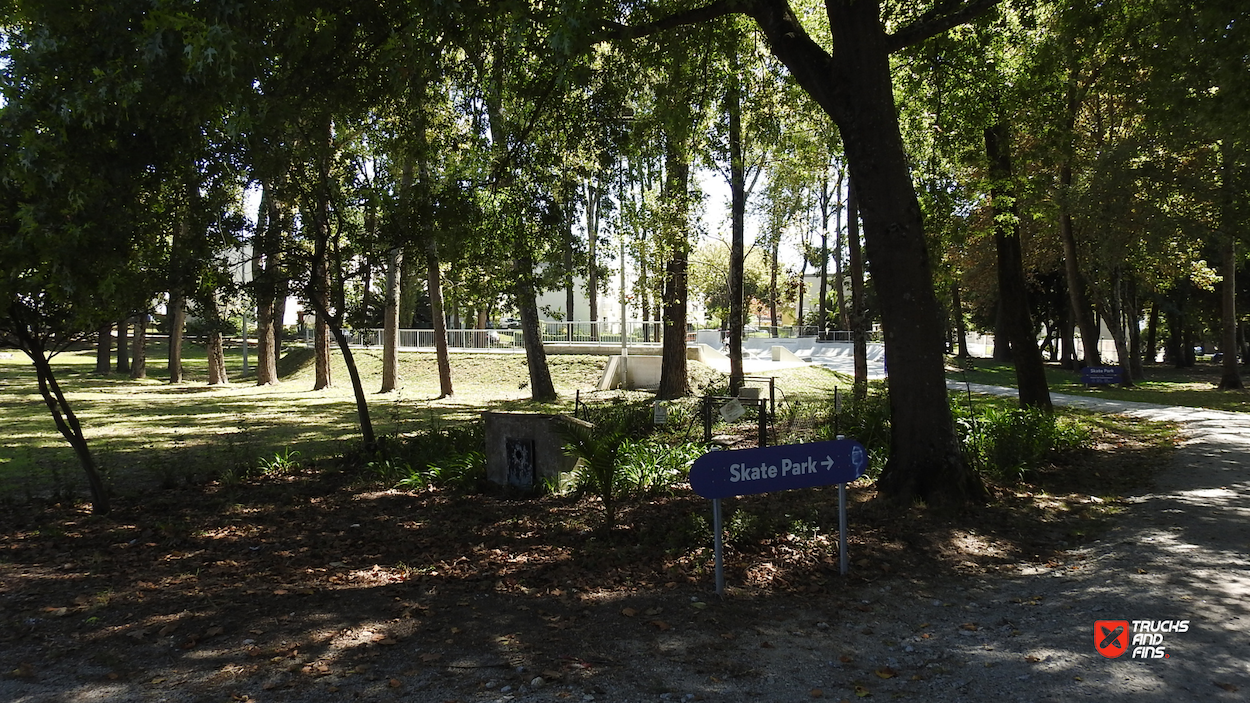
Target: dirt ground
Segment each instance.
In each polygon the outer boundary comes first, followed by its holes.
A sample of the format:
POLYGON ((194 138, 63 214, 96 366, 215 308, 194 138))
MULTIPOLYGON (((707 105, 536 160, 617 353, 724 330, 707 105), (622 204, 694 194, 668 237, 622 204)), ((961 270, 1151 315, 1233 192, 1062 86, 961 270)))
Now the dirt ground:
MULTIPOLYGON (((1157 505, 1150 478, 1159 467, 1172 496, 1176 476, 1195 476, 1190 459, 1220 468, 1198 445, 1175 452, 1125 443, 1112 451, 1075 453, 1024 485, 1000 490, 993 505, 952 516, 916 509, 902 516, 874 504, 870 485, 852 486, 849 576, 837 573, 835 489, 789 492, 736 500, 729 507, 728 594, 713 594, 708 502, 686 493, 630 504, 617 531, 599 531, 597 505, 588 499, 382 491, 330 470, 233 486, 186 487, 120 500, 111 516, 99 517, 76 505, 21 506, 0 517, 0 699, 11 701, 563 701, 891 699, 912 700, 1065 700, 1082 695, 1112 701, 1121 692, 1140 700, 1234 700, 1249 683, 1246 644, 1195 620, 1194 636, 1175 636, 1177 658, 1166 662, 1104 660, 1090 644, 1094 619, 1168 617, 1167 608, 1141 612, 1136 596, 1180 587, 1193 605, 1215 599, 1174 580, 1157 554, 1144 552, 1144 515, 1162 516, 1166 535, 1187 511, 1157 505), (1200 643, 1208 671, 1193 659, 1200 643), (1174 681, 1161 666, 1188 674, 1174 681)), ((1229 622, 1246 608, 1223 600, 1208 614, 1229 622)), ((1226 519, 1190 513, 1203 523, 1226 519)))

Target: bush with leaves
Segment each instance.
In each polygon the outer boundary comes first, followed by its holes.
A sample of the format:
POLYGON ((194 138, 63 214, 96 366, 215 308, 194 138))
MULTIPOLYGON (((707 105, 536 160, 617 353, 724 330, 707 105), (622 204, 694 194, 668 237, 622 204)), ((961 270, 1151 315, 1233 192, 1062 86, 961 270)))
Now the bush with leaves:
POLYGON ((623 492, 644 495, 670 493, 675 484, 689 480, 690 465, 707 451, 707 447, 701 443, 691 442, 672 444, 653 439, 626 440, 619 452, 621 464, 619 482, 623 492))
POLYGON ((627 437, 619 427, 598 427, 577 422, 553 423, 564 442, 565 453, 580 460, 573 480, 577 490, 590 493, 600 499, 604 510, 604 529, 612 529, 616 524, 616 507, 623 485, 618 457, 627 437))
POLYGON ((1088 444, 1091 436, 1088 428, 1071 418, 1063 417, 1034 408, 1003 407, 995 404, 983 404, 979 410, 970 410, 966 403, 952 402, 952 409, 967 461, 979 472, 995 479, 1014 482, 1022 480, 1028 472, 1039 467, 1052 452, 1079 448, 1088 444))
POLYGON ((485 483, 484 429, 481 421, 435 428, 404 437, 382 436, 372 451, 364 458, 363 466, 378 481, 384 484, 411 489, 435 486, 474 491, 485 483))

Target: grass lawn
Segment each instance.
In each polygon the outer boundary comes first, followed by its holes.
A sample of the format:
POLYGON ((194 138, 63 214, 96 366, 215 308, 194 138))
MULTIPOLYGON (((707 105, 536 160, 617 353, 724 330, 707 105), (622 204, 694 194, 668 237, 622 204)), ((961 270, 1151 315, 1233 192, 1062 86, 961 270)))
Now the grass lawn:
MULTIPOLYGON (((1054 365, 1047 365, 1046 372, 1051 393, 1083 395, 1108 399, 1193 407, 1239 412, 1250 412, 1250 390, 1221 391, 1217 389, 1221 373, 1220 365, 1209 361, 1199 361, 1195 368, 1177 369, 1161 364, 1148 365, 1146 369, 1147 380, 1137 382, 1130 389, 1119 386, 1102 386, 1088 387, 1081 383, 1079 372, 1066 370, 1054 365)), ((948 378, 973 383, 1012 387, 1016 385, 1014 369, 1011 364, 985 359, 973 359, 971 368, 965 371, 952 364, 948 368, 948 378)))
MULTIPOLYGON (((248 466, 291 450, 304 459, 335 455, 360 434, 349 377, 336 349, 332 388, 313 392, 312 351, 299 347, 288 349, 280 364, 281 384, 269 387, 255 387, 254 376, 239 376, 242 365, 239 349, 226 352, 232 384, 208 386, 204 347, 188 343, 184 359, 186 383, 167 384, 166 347, 155 343, 149 350, 147 380, 133 381, 123 375, 95 375, 94 351, 69 352, 54 358, 54 367, 94 451, 115 490, 207 480, 226 468, 248 466)), ((585 401, 623 396, 646 398, 650 395, 594 392, 607 357, 552 355, 547 359, 560 400, 552 404, 535 404, 530 399, 525 355, 506 353, 452 353, 453 398, 439 399, 435 356, 431 353, 401 353, 401 388, 394 393, 380 394, 381 349, 356 349, 354 353, 369 399, 373 425, 378 434, 402 434, 478 417, 484 409, 572 412, 578 390, 585 401)), ((38 391, 32 366, 21 352, 7 351, 0 355, 0 426, 6 428, 0 441, 0 501, 39 495, 83 494, 81 472, 69 447, 54 426, 38 391)), ((789 369, 778 373, 779 400, 810 403, 829 396, 844 378, 821 368, 789 369)), ((691 372, 694 385, 724 384, 724 376, 697 365, 691 372)))

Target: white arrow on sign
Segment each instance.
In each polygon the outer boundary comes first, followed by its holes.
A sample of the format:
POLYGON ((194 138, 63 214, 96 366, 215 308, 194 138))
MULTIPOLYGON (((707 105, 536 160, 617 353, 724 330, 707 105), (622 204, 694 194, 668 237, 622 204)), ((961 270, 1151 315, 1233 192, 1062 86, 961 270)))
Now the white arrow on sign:
POLYGON ((833 467, 834 461, 831 456, 827 455, 826 459, 822 462, 825 470, 828 471, 833 467))

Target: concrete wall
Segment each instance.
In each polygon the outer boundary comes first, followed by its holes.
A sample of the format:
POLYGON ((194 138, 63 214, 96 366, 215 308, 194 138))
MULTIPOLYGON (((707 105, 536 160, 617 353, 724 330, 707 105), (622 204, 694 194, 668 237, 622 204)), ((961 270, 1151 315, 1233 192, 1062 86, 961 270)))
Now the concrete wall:
POLYGON ((576 460, 563 452, 563 442, 556 429, 557 423, 578 423, 587 426, 591 424, 568 416, 527 413, 484 412, 483 416, 485 428, 486 444, 487 477, 492 483, 525 490, 539 485, 543 478, 554 478, 575 468, 576 460), (530 467, 530 471, 523 470, 525 465, 530 467))

